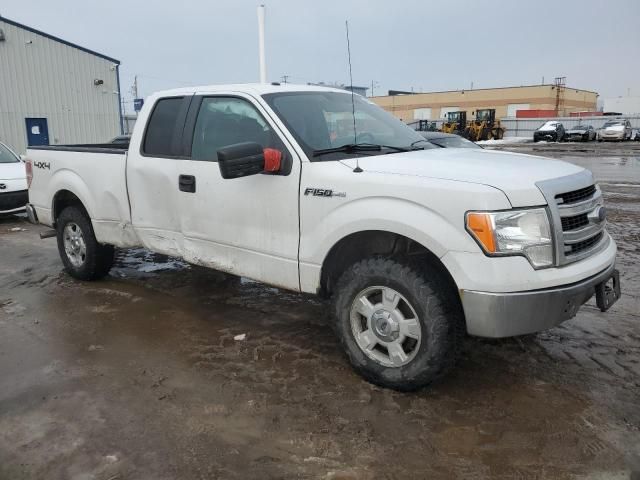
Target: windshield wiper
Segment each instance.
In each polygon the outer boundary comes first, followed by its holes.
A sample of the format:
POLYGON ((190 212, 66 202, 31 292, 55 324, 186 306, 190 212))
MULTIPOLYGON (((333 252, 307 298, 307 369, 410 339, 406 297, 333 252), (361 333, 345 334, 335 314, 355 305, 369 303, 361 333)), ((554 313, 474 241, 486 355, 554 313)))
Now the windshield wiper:
POLYGON ((413 149, 415 148, 413 148, 417 143, 421 142, 432 143, 425 139, 418 139, 410 144, 410 148, 413 149))
POLYGON ((329 148, 315 150, 311 153, 315 157, 326 154, 342 152, 346 153, 350 153, 366 151, 381 151, 381 145, 365 144, 346 144, 341 146, 329 148))

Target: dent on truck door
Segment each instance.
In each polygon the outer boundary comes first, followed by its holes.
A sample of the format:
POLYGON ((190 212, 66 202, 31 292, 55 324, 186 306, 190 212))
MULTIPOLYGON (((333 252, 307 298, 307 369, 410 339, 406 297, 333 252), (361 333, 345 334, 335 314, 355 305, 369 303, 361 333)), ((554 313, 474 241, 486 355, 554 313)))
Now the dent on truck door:
POLYGON ((139 151, 130 151, 127 169, 127 181, 133 223, 144 246, 152 250, 172 255, 181 255, 182 237, 178 194, 177 165, 181 156, 181 136, 191 96, 160 98, 155 104, 149 117, 139 151))
POLYGON ((184 253, 186 260, 291 289, 299 289, 298 264, 297 260, 299 235, 298 200, 300 161, 285 144, 261 107, 248 99, 237 96, 194 97, 185 132, 189 132, 190 159, 179 162, 179 176, 193 182, 193 191, 179 190, 182 230, 184 237, 184 253), (259 174, 241 178, 223 180, 217 161, 217 151, 222 147, 243 142, 256 142, 263 146, 282 150, 292 163, 291 171, 286 175, 259 174))

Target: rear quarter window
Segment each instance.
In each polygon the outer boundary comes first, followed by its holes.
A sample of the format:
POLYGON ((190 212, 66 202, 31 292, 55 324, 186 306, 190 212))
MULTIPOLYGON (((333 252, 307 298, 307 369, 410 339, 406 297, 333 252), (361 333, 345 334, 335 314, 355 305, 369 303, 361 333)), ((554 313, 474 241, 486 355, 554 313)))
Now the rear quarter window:
POLYGON ((172 148, 174 135, 179 120, 184 97, 173 97, 161 99, 155 105, 148 122, 143 145, 143 153, 152 156, 175 156, 176 154, 172 148))

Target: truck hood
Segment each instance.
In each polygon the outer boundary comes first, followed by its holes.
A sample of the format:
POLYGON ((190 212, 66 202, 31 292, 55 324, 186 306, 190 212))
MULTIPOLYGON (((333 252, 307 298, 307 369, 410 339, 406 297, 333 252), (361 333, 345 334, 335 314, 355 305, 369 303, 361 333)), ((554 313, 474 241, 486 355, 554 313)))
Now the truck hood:
MULTIPOLYGON (((513 207, 544 205, 546 201, 535 183, 541 181, 576 174, 585 169, 563 161, 523 154, 475 149, 444 148, 385 155, 380 155, 358 158, 359 166, 367 173, 374 173, 417 176, 428 178, 434 178, 488 185, 504 192, 513 207)), ((355 169, 356 158, 341 161, 355 169)))
POLYGON ((25 164, 22 162, 13 162, 11 163, 0 163, 0 180, 26 179, 26 173, 25 164))

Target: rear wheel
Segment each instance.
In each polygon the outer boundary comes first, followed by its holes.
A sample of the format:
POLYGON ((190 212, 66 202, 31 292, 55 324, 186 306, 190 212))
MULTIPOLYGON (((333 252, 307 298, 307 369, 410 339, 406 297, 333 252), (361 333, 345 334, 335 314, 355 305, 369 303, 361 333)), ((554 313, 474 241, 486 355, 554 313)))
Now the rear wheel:
POLYGON ((67 272, 75 278, 83 280, 93 280, 101 278, 107 275, 114 262, 114 248, 110 245, 103 245, 97 242, 90 220, 84 209, 76 206, 71 206, 65 208, 58 217, 56 221, 58 248, 60 256, 67 272))
POLYGON ((420 273, 409 266, 390 259, 372 258, 355 264, 344 273, 336 286, 335 307, 337 333, 353 368, 366 379, 378 385, 404 391, 414 390, 425 386, 444 375, 455 363, 464 333, 464 322, 459 303, 446 288, 447 283, 436 272, 420 273))

